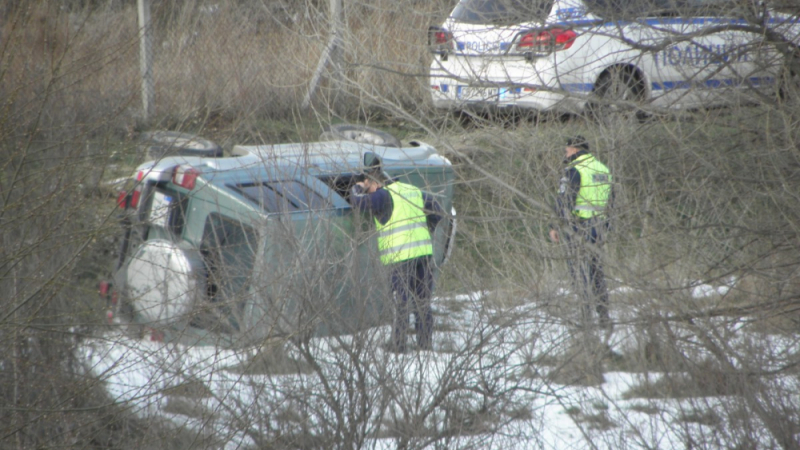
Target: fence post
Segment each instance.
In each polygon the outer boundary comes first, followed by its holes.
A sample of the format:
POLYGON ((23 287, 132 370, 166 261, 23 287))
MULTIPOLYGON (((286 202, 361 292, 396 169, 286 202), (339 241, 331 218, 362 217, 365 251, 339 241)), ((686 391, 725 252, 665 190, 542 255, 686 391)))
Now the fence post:
POLYGON ((330 35, 328 43, 321 56, 316 69, 313 75, 307 92, 301 106, 301 110, 306 111, 310 106, 312 100, 326 67, 329 63, 333 69, 331 72, 336 77, 341 76, 340 60, 342 51, 342 0, 330 0, 329 23, 330 21, 330 35))
POLYGON ((154 86, 152 64, 152 31, 150 11, 150 0, 138 0, 138 13, 140 32, 140 65, 143 114, 145 122, 152 116, 154 107, 154 86))

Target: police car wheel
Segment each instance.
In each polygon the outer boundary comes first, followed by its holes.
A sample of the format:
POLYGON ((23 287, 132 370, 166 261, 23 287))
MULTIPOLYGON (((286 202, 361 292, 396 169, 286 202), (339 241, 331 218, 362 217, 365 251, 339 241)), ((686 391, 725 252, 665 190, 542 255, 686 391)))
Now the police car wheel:
POLYGON ((155 160, 170 156, 180 156, 217 157, 223 156, 223 151, 221 147, 213 142, 193 134, 170 131, 155 131, 142 134, 140 140, 147 159, 150 160, 155 160))
POLYGON ((394 136, 386 132, 368 126, 349 124, 335 124, 326 127, 320 136, 320 140, 324 141, 331 140, 343 140, 389 147, 401 148, 401 142, 394 136))
POLYGON ((603 120, 615 115, 634 115, 638 118, 644 118, 644 112, 636 106, 644 100, 645 91, 642 79, 634 74, 635 69, 627 67, 613 67, 602 73, 595 85, 593 93, 593 99, 588 103, 587 107, 592 116, 596 119, 603 120))

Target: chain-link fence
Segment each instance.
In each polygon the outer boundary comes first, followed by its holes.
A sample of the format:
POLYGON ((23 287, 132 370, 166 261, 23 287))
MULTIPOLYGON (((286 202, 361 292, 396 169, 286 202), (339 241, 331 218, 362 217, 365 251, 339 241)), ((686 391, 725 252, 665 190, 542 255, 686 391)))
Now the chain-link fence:
MULTIPOLYGON (((183 2, 149 1, 150 17, 151 53, 148 63, 152 78, 153 120, 178 124, 223 115, 227 117, 291 117, 307 97, 316 113, 354 114, 361 110, 379 110, 379 98, 390 98, 402 105, 420 107, 429 102, 425 74, 429 58, 426 43, 426 27, 440 20, 451 6, 447 2, 406 4, 402 2, 344 2, 341 14, 340 50, 321 72, 317 86, 311 84, 333 29, 329 2, 287 2, 283 1, 217 2, 191 0, 183 2)), ((122 124, 142 117, 141 97, 140 24, 136 6, 130 3, 110 2, 62 5, 55 3, 38 3, 16 23, 10 22, 6 28, 9 40, 29 50, 9 59, 10 64, 20 64, 18 72, 30 75, 28 87, 33 90, 46 88, 35 84, 58 77, 48 88, 53 92, 52 101, 67 105, 76 113, 91 117, 98 101, 116 111, 122 124)))

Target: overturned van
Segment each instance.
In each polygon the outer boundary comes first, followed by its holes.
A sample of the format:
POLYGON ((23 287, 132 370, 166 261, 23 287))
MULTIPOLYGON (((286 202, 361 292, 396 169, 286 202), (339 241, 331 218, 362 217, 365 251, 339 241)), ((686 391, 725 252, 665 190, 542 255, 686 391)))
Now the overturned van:
POLYGON ((225 156, 176 155, 147 162, 136 168, 135 182, 118 196, 123 215, 123 238, 112 281, 100 289, 109 302, 108 317, 112 323, 131 326, 168 340, 202 344, 245 345, 267 340, 350 333, 392 321, 393 310, 383 267, 379 262, 373 223, 369 217, 352 209, 348 201, 349 190, 376 156, 381 158, 386 175, 415 185, 436 197, 444 211, 452 212, 433 232, 436 275, 451 251, 455 229, 455 211, 452 204, 454 172, 449 161, 424 142, 411 142, 406 146, 388 146, 343 138, 314 143, 244 146, 236 146, 225 156))

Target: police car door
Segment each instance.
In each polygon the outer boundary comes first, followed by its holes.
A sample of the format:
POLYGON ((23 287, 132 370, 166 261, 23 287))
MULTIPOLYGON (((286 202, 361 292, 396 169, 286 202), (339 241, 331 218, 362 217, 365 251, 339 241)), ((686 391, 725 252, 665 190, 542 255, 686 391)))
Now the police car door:
POLYGON ((652 88, 654 98, 660 98, 659 105, 674 108, 687 108, 725 104, 736 101, 739 93, 744 92, 754 84, 758 84, 764 75, 755 62, 753 47, 747 43, 754 37, 740 30, 742 23, 728 0, 657 0, 651 12, 644 21, 652 31, 653 43, 657 49, 654 53, 652 72, 654 74, 652 88))

